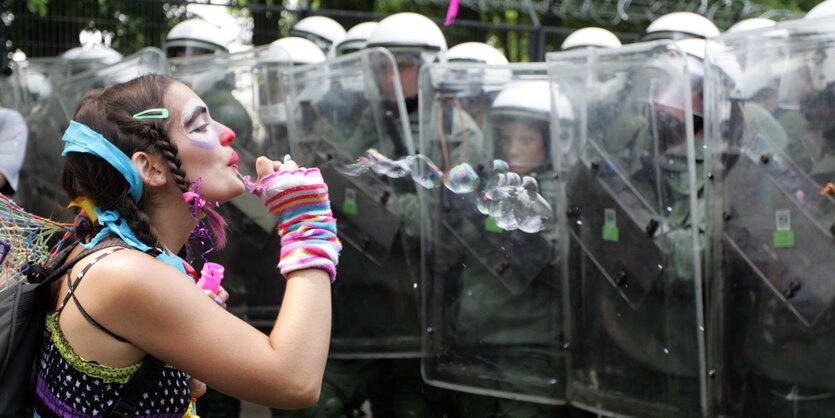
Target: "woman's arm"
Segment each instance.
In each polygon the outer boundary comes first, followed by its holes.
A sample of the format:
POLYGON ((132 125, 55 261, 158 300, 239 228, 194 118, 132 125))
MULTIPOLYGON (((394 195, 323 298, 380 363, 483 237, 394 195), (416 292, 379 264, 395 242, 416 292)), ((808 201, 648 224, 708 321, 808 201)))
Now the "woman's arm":
MULTIPOLYGON (((97 299, 91 313, 107 328, 130 341, 135 346, 167 362, 224 393, 250 401, 279 408, 292 409, 310 406, 318 400, 329 345, 331 321, 330 275, 327 271, 294 262, 282 268, 288 278, 281 309, 269 337, 227 312, 205 296, 201 290, 175 269, 143 253, 127 251, 117 256, 107 258, 88 273, 88 280, 108 289, 109 297, 97 299)), ((258 166, 259 178, 275 172, 282 164, 259 158, 258 166)), ((284 223, 285 246, 297 243, 284 223)), ((295 170, 295 163, 287 163, 285 169, 295 170)), ((283 280, 277 270, 275 280, 283 280)), ((308 248, 315 243, 300 247, 308 248)))

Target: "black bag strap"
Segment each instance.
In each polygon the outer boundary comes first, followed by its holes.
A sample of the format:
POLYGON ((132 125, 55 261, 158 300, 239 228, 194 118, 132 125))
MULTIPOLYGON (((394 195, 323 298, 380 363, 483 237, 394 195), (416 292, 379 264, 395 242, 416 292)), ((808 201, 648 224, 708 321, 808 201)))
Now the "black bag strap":
POLYGON ((122 394, 108 414, 109 417, 125 418, 133 416, 139 404, 140 398, 155 385, 159 383, 163 371, 165 366, 164 362, 149 354, 144 358, 141 366, 127 384, 123 387, 122 394))
MULTIPOLYGON (((149 354, 143 360, 142 365, 123 388, 122 394, 106 416, 122 418, 133 416, 142 395, 159 382, 165 366, 164 362, 149 354)), ((92 253, 108 247, 116 246, 130 248, 134 248, 117 237, 102 240, 102 241, 91 249, 86 249, 69 261, 65 261, 77 243, 77 239, 69 238, 60 251, 48 261, 44 267, 36 266, 30 266, 30 270, 27 276, 31 282, 51 283, 66 273, 80 260, 92 253)), ((157 253, 158 249, 152 249, 147 252, 154 257, 157 253)))

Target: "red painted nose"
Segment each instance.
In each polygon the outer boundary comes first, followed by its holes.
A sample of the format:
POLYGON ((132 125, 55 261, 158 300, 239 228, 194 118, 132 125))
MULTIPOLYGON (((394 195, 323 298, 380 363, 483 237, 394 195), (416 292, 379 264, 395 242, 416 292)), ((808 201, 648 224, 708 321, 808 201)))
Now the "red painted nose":
POLYGON ((232 144, 235 140, 236 136, 233 130, 228 127, 224 126, 223 125, 223 129, 221 133, 220 142, 221 146, 227 146, 232 144))

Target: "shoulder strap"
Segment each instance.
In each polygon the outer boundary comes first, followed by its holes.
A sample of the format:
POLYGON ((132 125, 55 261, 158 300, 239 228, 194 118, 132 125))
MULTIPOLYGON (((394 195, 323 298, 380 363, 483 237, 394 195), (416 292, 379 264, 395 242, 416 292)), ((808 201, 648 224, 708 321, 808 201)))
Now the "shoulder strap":
POLYGON ((94 326, 112 337, 118 341, 128 343, 129 341, 124 338, 117 335, 106 328, 93 318, 86 311, 81 305, 76 296, 75 292, 84 276, 91 267, 103 258, 118 251, 123 250, 125 247, 113 247, 98 256, 92 261, 86 265, 73 284, 71 274, 71 268, 67 272, 67 279, 68 291, 58 309, 58 317, 71 297, 78 310, 86 320, 94 326))

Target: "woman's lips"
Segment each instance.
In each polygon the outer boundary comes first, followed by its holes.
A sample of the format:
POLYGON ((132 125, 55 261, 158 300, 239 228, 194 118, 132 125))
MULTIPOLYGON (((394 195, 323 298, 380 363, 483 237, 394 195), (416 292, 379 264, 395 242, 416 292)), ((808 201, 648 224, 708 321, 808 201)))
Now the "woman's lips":
POLYGON ((238 163, 239 158, 238 154, 233 150, 232 156, 231 156, 229 161, 227 165, 230 166, 234 165, 237 161, 238 163))

